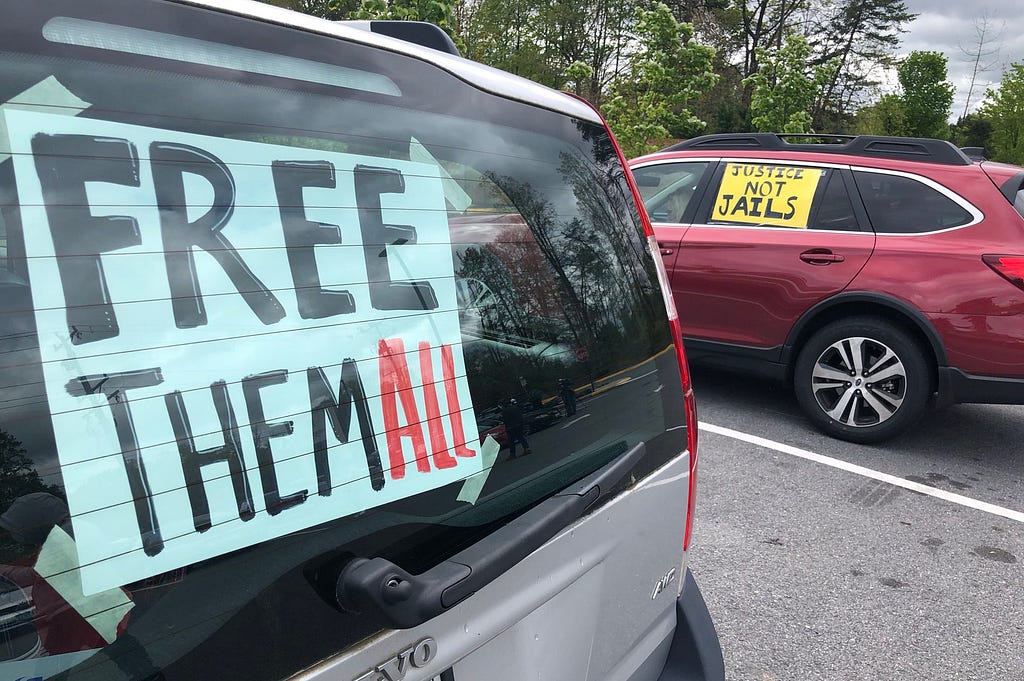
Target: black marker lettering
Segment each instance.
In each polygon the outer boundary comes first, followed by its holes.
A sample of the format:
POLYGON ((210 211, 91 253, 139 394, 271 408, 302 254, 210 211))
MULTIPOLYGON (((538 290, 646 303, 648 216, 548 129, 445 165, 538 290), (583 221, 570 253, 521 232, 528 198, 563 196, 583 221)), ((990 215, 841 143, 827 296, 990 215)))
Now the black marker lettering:
POLYGON ((242 381, 243 393, 245 397, 257 458, 267 511, 272 516, 286 509, 305 502, 309 494, 306 489, 284 496, 280 495, 274 460, 270 443, 270 439, 293 434, 293 423, 289 421, 267 423, 259 391, 263 388, 287 382, 287 370, 276 370, 246 377, 242 381))
POLYGON ((322 368, 316 367, 307 369, 307 378, 311 408, 314 454, 318 480, 318 493, 322 496, 330 496, 332 487, 326 440, 326 422, 329 421, 336 439, 343 444, 349 442, 352 405, 354 401, 372 488, 377 491, 383 488, 385 483, 380 454, 377 448, 366 395, 354 360, 346 359, 342 365, 341 379, 336 400, 322 368))
POLYGON ((36 134, 31 142, 35 165, 41 187, 65 300, 67 323, 71 341, 75 345, 116 337, 119 329, 107 286, 100 253, 141 244, 141 236, 135 219, 127 216, 93 216, 89 209, 85 182, 103 182, 133 187, 140 187, 138 154, 134 145, 124 139, 94 137, 86 135, 56 135, 36 134))
POLYGON ((252 272, 230 242, 221 232, 233 213, 235 196, 234 180, 224 163, 204 150, 186 145, 157 141, 149 147, 157 201, 159 207, 167 273, 175 322, 178 328, 191 328, 207 324, 207 316, 195 267, 193 246, 208 252, 222 268, 247 304, 264 325, 271 325, 285 317, 285 311, 277 299, 252 272), (200 175, 212 185, 214 192, 213 205, 207 213, 193 222, 189 222, 186 211, 187 199, 184 184, 185 173, 200 175))
POLYGON ((224 442, 222 446, 201 450, 196 449, 189 417, 180 390, 165 395, 165 403, 178 447, 195 529, 203 533, 212 526, 208 500, 201 471, 203 467, 213 463, 227 462, 238 511, 239 518, 243 521, 251 520, 255 515, 252 493, 246 474, 237 422, 225 382, 218 381, 209 386, 220 423, 224 442))
POLYGON ((774 198, 769 198, 766 205, 765 212, 765 217, 769 219, 783 219, 786 217, 781 213, 773 210, 773 204, 774 198))
POLYGON ((392 281, 388 261, 388 245, 415 244, 417 236, 415 227, 403 225, 387 225, 383 223, 380 195, 387 193, 405 193, 405 183, 401 172, 396 169, 357 165, 354 170, 355 192, 367 271, 371 303, 374 308, 380 310, 427 310, 439 307, 436 295, 430 283, 421 281, 392 281))
POLYGON ((334 166, 328 162, 274 161, 272 166, 275 188, 287 250, 287 254, 296 292, 299 314, 304 319, 317 319, 356 312, 353 295, 348 290, 323 290, 318 272, 315 251, 316 244, 342 244, 339 226, 312 222, 306 219, 302 191, 304 187, 334 188, 336 184, 334 166))
POLYGON ((792 196, 787 199, 787 205, 789 210, 783 217, 783 219, 791 219, 795 215, 796 211, 796 203, 800 198, 796 196, 792 196))
POLYGON ((76 397, 101 393, 107 398, 117 434, 133 500, 140 535, 146 555, 153 556, 161 552, 164 546, 152 498, 152 491, 141 455, 127 395, 127 390, 158 385, 164 381, 159 367, 141 370, 84 376, 77 377, 66 384, 68 393, 76 397))
POLYGON ((733 200, 733 195, 723 195, 720 197, 723 204, 717 207, 717 212, 721 217, 725 217, 729 215, 729 211, 732 198, 733 200))
POLYGON ((749 215, 749 210, 748 206, 747 197, 741 196, 737 201, 735 205, 731 210, 730 215, 734 215, 737 213, 742 212, 743 215, 749 215))

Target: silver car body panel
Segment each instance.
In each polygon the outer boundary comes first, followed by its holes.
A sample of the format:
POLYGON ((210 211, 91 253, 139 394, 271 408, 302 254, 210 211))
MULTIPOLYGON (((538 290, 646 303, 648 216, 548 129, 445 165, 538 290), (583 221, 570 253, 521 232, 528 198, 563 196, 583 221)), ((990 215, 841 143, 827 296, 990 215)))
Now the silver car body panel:
POLYGON ((405 681, 426 681, 453 667, 455 681, 523 681, 527 679, 556 679, 560 681, 654 681, 662 671, 676 623, 676 597, 680 590, 683 530, 689 479, 689 456, 685 452, 604 506, 568 528, 482 590, 435 619, 413 629, 386 632, 293 678, 297 681, 356 681, 394 656, 429 637, 437 641, 437 653, 423 669, 406 665, 405 681), (657 582, 674 569, 671 583, 652 598, 657 582))
POLYGON ((577 98, 531 81, 483 64, 394 38, 370 32, 342 22, 335 22, 299 13, 272 5, 248 0, 173 0, 178 3, 206 8, 330 36, 377 47, 406 55, 432 63, 480 89, 503 97, 537 106, 592 122, 601 123, 601 118, 592 107, 577 98))

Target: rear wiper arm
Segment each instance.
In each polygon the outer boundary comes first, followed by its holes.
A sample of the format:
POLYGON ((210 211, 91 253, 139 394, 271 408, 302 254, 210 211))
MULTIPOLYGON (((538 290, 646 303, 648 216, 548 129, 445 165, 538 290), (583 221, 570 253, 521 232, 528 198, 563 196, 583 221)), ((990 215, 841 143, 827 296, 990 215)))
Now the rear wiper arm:
POLYGON ((583 515, 604 494, 610 491, 644 456, 645 446, 641 443, 586 478, 574 483, 456 555, 419 575, 412 575, 385 558, 353 558, 341 571, 336 583, 335 596, 342 609, 366 615, 391 627, 402 629, 415 627, 444 612, 490 583, 583 515))

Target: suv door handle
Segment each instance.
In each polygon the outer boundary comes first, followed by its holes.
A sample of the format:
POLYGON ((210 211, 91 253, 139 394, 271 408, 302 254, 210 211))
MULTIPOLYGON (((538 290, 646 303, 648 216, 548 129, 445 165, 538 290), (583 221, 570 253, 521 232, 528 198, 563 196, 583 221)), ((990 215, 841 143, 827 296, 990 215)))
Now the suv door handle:
POLYGON ((663 257, 664 256, 670 255, 674 253, 674 250, 670 248, 662 247, 660 249, 660 253, 663 257))
POLYGON ((845 261, 845 257, 841 255, 835 254, 829 249, 811 249, 800 254, 800 259, 805 262, 814 265, 826 265, 845 261))

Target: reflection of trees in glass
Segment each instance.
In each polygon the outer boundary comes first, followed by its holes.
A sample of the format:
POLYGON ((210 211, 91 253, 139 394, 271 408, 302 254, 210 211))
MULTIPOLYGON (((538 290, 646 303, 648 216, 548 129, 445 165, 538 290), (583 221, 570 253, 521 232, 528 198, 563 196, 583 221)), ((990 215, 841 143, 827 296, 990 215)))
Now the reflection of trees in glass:
MULTIPOLYGON (((17 498, 33 493, 44 492, 63 498, 63 494, 59 487, 44 484, 21 442, 5 431, 0 430, 0 513, 5 512, 17 498)), ((0 539, 0 562, 8 562, 26 553, 26 549, 5 533, 0 539)))
POLYGON ((536 191, 529 183, 520 181, 510 177, 491 174, 488 178, 502 190, 528 225, 538 247, 549 265, 565 310, 567 320, 577 339, 577 344, 581 344, 580 329, 590 329, 592 325, 588 317, 588 308, 581 299, 568 274, 563 263, 563 254, 561 250, 561 228, 558 221, 558 215, 552 203, 545 201, 544 196, 536 191))
MULTIPOLYGON (((504 192, 529 226, 535 245, 519 238, 515 241, 542 255, 576 345, 587 349, 590 358, 586 369, 598 372, 653 354, 662 348, 667 339, 654 330, 664 328, 651 323, 664 314, 649 249, 640 228, 622 170, 606 136, 591 138, 594 153, 589 156, 562 152, 559 170, 564 188, 572 190, 572 196, 544 196, 531 185, 505 176, 491 175, 490 179, 504 192), (555 205, 576 206, 571 215, 558 215, 555 205)), ((538 281, 528 270, 511 274, 513 285, 519 287, 538 281)))
MULTIPOLYGON (((563 154, 560 169, 565 179, 573 188, 585 224, 601 226, 600 230, 586 230, 590 246, 604 266, 594 273, 589 284, 597 292, 602 314, 591 313, 603 323, 592 331, 598 341, 599 353, 609 346, 620 349, 620 353, 652 353, 662 349, 651 344, 651 321, 664 314, 659 291, 652 283, 656 278, 647 242, 642 233, 621 167, 613 157, 607 157, 603 167, 595 167, 585 157, 563 154)), ((590 258, 588 253, 581 251, 577 265, 583 267, 590 258)))
POLYGON ((16 498, 35 492, 47 492, 63 498, 62 493, 58 487, 44 484, 21 442, 5 431, 0 430, 0 513, 6 510, 16 498))

